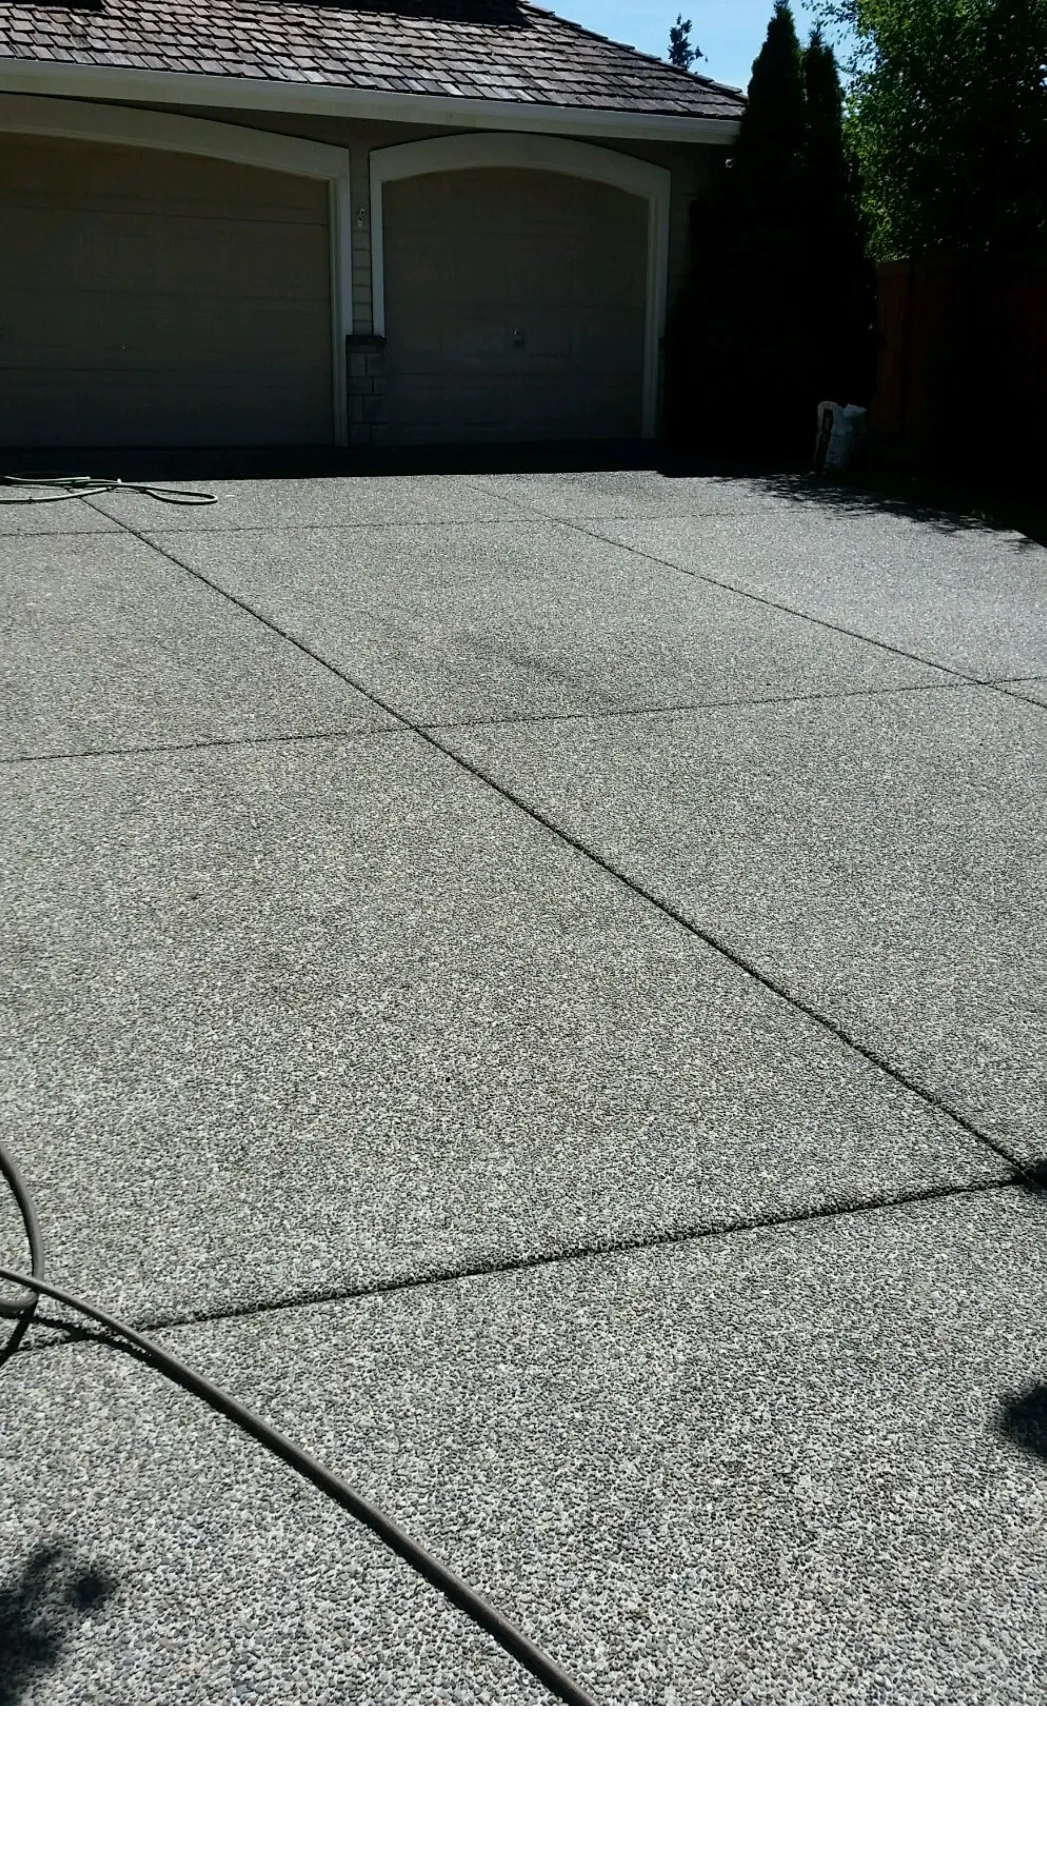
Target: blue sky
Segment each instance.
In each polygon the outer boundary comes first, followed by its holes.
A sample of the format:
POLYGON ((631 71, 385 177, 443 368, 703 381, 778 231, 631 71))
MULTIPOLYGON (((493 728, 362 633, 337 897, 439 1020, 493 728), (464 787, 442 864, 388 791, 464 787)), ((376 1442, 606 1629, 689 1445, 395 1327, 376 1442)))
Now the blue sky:
MULTIPOLYGON (((667 55, 669 30, 679 11, 693 22, 692 38, 706 56, 697 69, 698 73, 744 89, 748 84, 752 63, 760 48, 773 7, 773 0, 691 0, 687 6, 676 0, 602 0, 538 0, 557 13, 612 38, 662 57, 667 55)), ((793 1, 793 11, 801 39, 806 38, 813 22, 811 8, 793 1)))

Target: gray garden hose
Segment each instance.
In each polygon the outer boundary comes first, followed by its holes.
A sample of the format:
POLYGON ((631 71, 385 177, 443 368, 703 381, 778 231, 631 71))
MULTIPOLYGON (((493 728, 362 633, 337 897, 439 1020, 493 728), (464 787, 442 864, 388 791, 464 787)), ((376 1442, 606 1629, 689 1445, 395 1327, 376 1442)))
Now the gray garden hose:
POLYGON ((269 1449, 304 1478, 347 1510, 492 1638, 559 1700, 571 1705, 591 1705, 596 1703, 565 1671, 496 1608, 348 1484, 256 1413, 149 1338, 79 1297, 46 1283, 43 1239, 29 1190, 10 1153, 0 1144, 0 1173, 7 1181, 20 1212, 28 1243, 32 1272, 26 1274, 0 1265, 0 1280, 22 1290, 0 1296, 0 1316, 15 1319, 15 1331, 0 1355, 0 1364, 11 1355, 34 1316, 39 1298, 48 1298, 97 1324, 179 1385, 193 1393, 269 1449))
POLYGON ((3 497, 0 503, 30 505, 87 497, 101 492, 122 491, 136 492, 162 502, 193 507, 217 503, 217 494, 199 490, 164 487, 137 481, 125 481, 118 477, 109 478, 78 475, 43 477, 6 474, 2 483, 20 487, 33 487, 47 495, 3 497))

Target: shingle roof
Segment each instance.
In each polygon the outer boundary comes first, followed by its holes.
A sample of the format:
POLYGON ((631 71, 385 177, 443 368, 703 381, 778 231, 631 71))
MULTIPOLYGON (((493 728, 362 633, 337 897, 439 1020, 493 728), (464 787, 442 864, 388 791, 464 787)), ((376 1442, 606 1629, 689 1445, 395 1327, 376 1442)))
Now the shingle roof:
POLYGON ((345 5, 304 0, 104 0, 94 5, 13 4, 0 0, 0 56, 92 66, 354 87, 372 91, 725 119, 741 114, 741 92, 677 70, 662 61, 606 39, 523 0, 395 0, 345 5))

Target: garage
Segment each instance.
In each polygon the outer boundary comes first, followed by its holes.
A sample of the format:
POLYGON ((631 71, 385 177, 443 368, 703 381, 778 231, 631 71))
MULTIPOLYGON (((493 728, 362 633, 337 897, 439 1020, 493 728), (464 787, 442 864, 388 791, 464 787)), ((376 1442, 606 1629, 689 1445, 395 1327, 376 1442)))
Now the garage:
POLYGON ((330 444, 334 437, 328 188, 323 179, 157 149, 34 137, 0 137, 0 242, 5 258, 5 290, 0 322, 0 424, 7 445, 249 446, 330 444))
POLYGON ((345 448, 361 456, 388 447, 655 441, 661 428, 666 317, 690 265, 689 217, 739 130, 741 94, 598 36, 525 0, 504 11, 483 0, 434 9, 412 0, 365 8, 255 0, 134 0, 76 9, 28 0, 0 13, 0 229, 7 287, 0 300, 0 447, 22 459, 32 450, 345 448))
POLYGON ((390 441, 403 444, 630 439, 642 432, 647 288, 648 202, 635 193, 571 174, 500 167, 413 174, 383 188, 387 433, 390 441))

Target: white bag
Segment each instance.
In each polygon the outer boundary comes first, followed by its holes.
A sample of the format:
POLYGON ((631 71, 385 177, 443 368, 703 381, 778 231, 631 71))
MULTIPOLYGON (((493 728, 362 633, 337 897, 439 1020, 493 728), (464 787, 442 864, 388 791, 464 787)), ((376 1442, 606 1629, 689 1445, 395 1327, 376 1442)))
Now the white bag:
POLYGON ((843 470, 851 460, 856 448, 865 437, 867 409, 854 404, 843 406, 826 400, 818 404, 818 429, 814 463, 814 469, 843 470))

